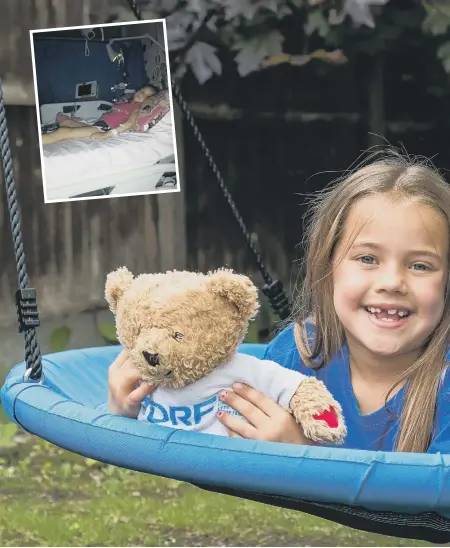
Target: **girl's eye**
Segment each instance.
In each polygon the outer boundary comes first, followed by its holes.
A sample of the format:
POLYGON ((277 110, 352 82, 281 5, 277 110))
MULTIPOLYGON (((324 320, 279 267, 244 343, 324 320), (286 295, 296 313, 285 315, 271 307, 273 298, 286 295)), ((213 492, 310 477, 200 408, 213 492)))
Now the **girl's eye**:
POLYGON ((430 269, 431 268, 427 265, 423 263, 416 263, 412 266, 415 267, 419 267, 414 269, 416 270, 421 271, 429 271, 430 269))
POLYGON ((357 259, 364 264, 371 265, 373 265, 375 260, 374 257, 370 256, 362 256, 357 259))

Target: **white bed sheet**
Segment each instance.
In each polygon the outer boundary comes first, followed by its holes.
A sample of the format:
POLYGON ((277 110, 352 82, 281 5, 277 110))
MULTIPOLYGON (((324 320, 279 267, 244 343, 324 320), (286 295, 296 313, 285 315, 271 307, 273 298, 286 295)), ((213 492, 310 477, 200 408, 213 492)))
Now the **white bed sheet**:
MULTIPOLYGON (((129 171, 125 177, 123 173, 116 175, 109 175, 105 177, 94 177, 83 180, 84 194, 98 190, 113 187, 113 190, 107 195, 111 197, 147 193, 152 191, 161 192, 172 192, 178 190, 178 187, 166 189, 163 187, 155 188, 163 173, 176 171, 174 163, 159 163, 152 166, 147 166, 129 171)), ((79 185, 73 187, 70 198, 75 198, 79 197, 79 185)), ((48 199, 56 199, 61 200, 60 195, 53 198, 48 196, 48 199)))
POLYGON ((173 132, 170 112, 158 124, 147 133, 126 133, 100 141, 85 139, 68 140, 43 147, 44 174, 44 181, 48 200, 69 198, 74 195, 73 189, 76 188, 76 194, 90 192, 93 188, 84 188, 83 181, 89 179, 98 178, 107 183, 109 176, 116 181, 123 175, 123 180, 132 183, 130 177, 135 170, 142 171, 147 166, 153 166, 160 160, 174 153, 173 132))

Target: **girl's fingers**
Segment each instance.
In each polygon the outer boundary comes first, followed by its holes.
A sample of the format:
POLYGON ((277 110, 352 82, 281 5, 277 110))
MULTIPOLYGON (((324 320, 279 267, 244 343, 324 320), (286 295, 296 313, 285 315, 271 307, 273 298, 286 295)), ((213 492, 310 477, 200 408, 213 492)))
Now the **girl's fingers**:
POLYGON ((238 434, 227 428, 227 432, 229 437, 237 438, 241 438, 243 437, 238 434))
POLYGON ((129 357, 125 348, 119 354, 112 364, 111 364, 109 369, 113 371, 118 369, 122 367, 125 364, 129 357))
POLYGON ((132 381, 138 379, 136 380, 141 380, 141 373, 135 368, 134 363, 133 365, 130 359, 129 361, 130 363, 123 366, 121 371, 120 374, 122 376, 131 382, 132 381))
POLYGON ((138 382, 142 380, 142 376, 135 366, 132 360, 128 358, 123 363, 120 367, 120 369, 113 372, 120 379, 120 383, 125 387, 127 391, 132 391, 131 390, 138 382))
POLYGON ((223 401, 233 409, 239 413, 253 425, 256 427, 260 426, 268 417, 257 407, 252 403, 232 391, 226 391, 221 393, 219 397, 223 401))
POLYGON ((267 416, 271 417, 277 414, 281 409, 279 405, 274 401, 263 393, 245 384, 236 383, 233 384, 233 388, 238 395, 242 398, 250 402, 257 408, 263 412, 267 416))
POLYGON ((136 405, 141 403, 144 398, 150 394, 154 389, 154 387, 146 383, 143 383, 139 386, 129 394, 128 398, 130 405, 136 405))
POLYGON ((257 439, 258 433, 257 429, 247 422, 238 417, 231 415, 225 412, 217 416, 219 420, 227 429, 231 437, 242 437, 252 439, 257 439))

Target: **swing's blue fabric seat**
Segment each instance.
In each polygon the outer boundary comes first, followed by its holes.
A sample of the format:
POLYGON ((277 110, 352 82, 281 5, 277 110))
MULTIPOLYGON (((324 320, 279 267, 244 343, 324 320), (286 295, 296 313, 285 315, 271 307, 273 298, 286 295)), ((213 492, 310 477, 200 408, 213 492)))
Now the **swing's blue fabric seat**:
MULTIPOLYGON (((108 367, 122 348, 118 346, 67 351, 43 357, 44 378, 41 382, 24 381, 25 363, 17 364, 7 377, 1 392, 2 405, 10 419, 24 429, 65 449, 105 463, 184 481, 220 492, 239 491, 248 494, 243 498, 253 498, 257 495, 279 497, 291 502, 285 507, 292 507, 292 502, 310 501, 364 508, 370 511, 395 512, 418 514, 431 512, 445 518, 450 518, 450 455, 389 453, 318 447, 308 447, 231 438, 184 431, 110 415, 106 410, 108 367)), ((240 351, 261 357, 266 346, 255 344, 242 344, 240 351)))

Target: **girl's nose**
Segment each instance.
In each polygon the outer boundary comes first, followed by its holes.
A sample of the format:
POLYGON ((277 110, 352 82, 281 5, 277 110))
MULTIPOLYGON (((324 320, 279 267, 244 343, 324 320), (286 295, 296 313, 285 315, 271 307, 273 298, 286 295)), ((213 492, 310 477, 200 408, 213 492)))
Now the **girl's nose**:
POLYGON ((399 267, 391 267, 385 268, 380 272, 375 285, 378 291, 398 292, 405 293, 407 290, 407 286, 403 269, 399 267))

